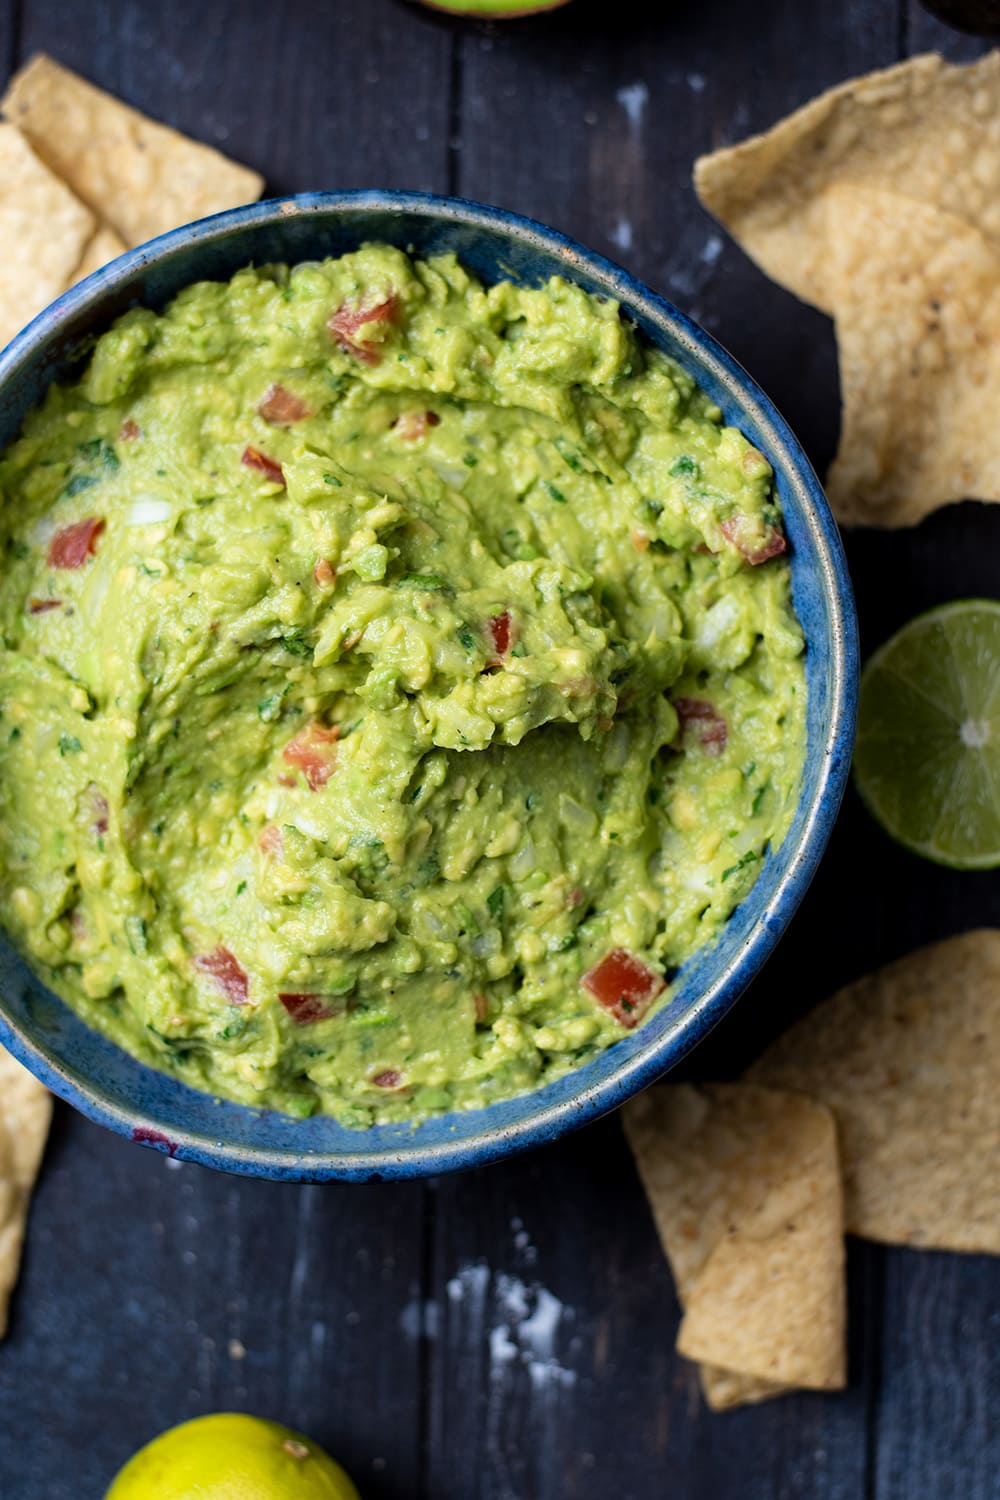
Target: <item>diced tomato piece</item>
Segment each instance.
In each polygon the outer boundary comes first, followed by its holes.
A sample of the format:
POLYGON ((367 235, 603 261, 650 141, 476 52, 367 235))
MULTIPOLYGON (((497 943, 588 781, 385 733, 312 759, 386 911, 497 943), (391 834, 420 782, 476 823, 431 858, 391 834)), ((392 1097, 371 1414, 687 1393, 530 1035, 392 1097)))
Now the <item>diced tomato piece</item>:
POLYGON ((393 1069, 387 1069, 373 1076, 371 1081, 376 1087, 392 1090, 398 1089, 404 1080, 401 1073, 393 1069))
POLYGON ((29 609, 31 614, 41 614, 61 607, 62 601, 58 599, 43 599, 32 598, 29 602, 29 609))
POLYGON ((211 953, 194 956, 193 961, 195 967, 212 978, 230 1003, 234 1005, 247 1004, 248 998, 249 981, 247 974, 229 949, 219 944, 211 953))
POLYGON ((486 996, 481 993, 476 993, 473 998, 474 1011, 476 1023, 481 1024, 485 1021, 488 1013, 488 1001, 486 996))
POLYGON ((567 910, 572 910, 579 906, 585 898, 585 892, 579 887, 573 887, 567 894, 565 902, 567 910))
POLYGON ((271 482, 285 486, 285 479, 281 465, 264 454, 252 445, 247 445, 242 455, 241 460, 242 465, 260 473, 271 482))
POLYGON ((279 1001, 292 1019, 298 1025, 307 1025, 331 1018, 340 1013, 343 1007, 338 1007, 326 997, 318 994, 293 992, 284 992, 279 994, 279 1001))
POLYGON ((581 985, 591 993, 602 1007, 609 1011, 622 1026, 631 1029, 637 1024, 664 986, 663 978, 627 950, 615 949, 610 952, 582 978, 581 985))
POLYGON ((307 418, 312 414, 309 409, 301 399, 282 385, 277 383, 271 383, 257 407, 258 414, 271 425, 286 426, 307 418))
POLYGON ((345 302, 336 311, 327 322, 327 329, 340 347, 366 364, 375 365, 381 361, 381 351, 376 341, 358 340, 357 335, 368 324, 391 324, 396 322, 400 311, 398 296, 394 293, 383 301, 367 305, 353 306, 345 302))
POLYGON ((762 538, 752 534, 750 518, 738 512, 720 523, 720 529, 725 537, 741 554, 750 565, 756 566, 787 551, 787 539, 778 527, 767 525, 762 538))
POLYGON ((320 558, 315 565, 313 572, 314 581, 319 588, 326 589, 331 589, 336 582, 337 573, 328 559, 320 558))
POLYGON ((631 539, 633 546, 637 552, 641 554, 647 551, 650 545, 650 537, 643 531, 637 529, 632 531, 631 535, 631 539))
POLYGON ((430 429, 440 424, 440 416, 433 411, 421 410, 411 410, 400 414, 391 425, 395 435, 405 441, 415 441, 426 437, 430 429))
POLYGON ((141 436, 141 430, 138 424, 132 418, 128 418, 122 424, 119 430, 119 439, 122 441, 133 441, 138 440, 141 436))
POLYGON ((275 853, 282 849, 283 839, 281 829, 276 825, 266 825, 258 837, 258 847, 265 853, 275 853))
POLYGON ((495 664, 507 654, 514 642, 514 628, 510 613, 506 610, 488 620, 488 632, 493 644, 495 664))
POLYGON ((76 569, 82 566, 95 551, 97 538, 105 528, 106 522, 101 518, 91 516, 58 530, 50 541, 47 560, 50 566, 65 569, 76 569))
POLYGON ((336 746, 340 733, 339 726, 328 727, 314 721, 304 727, 283 750, 283 760, 302 771, 311 790, 316 792, 327 783, 336 769, 336 746))
POLYGON ((721 754, 727 742, 728 732, 726 721, 708 700, 682 697, 672 700, 684 730, 690 727, 696 731, 700 743, 707 753, 714 755, 721 754))

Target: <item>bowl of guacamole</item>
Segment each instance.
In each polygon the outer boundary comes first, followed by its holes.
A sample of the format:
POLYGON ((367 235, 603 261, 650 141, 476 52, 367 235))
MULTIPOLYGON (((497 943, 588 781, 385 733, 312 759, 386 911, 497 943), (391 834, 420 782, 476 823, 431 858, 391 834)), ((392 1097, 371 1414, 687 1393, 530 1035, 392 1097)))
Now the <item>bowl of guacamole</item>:
POLYGON ((171 233, 105 268, 49 309, 0 356, 0 800, 0 1040, 85 1113, 153 1147, 231 1170, 314 1180, 418 1175, 479 1163, 555 1136, 615 1105, 667 1069, 726 1011, 766 957, 805 889, 831 830, 849 762, 857 665, 853 608, 838 536, 808 461, 767 399, 710 336, 622 271, 541 226, 491 208, 408 193, 343 193, 256 204, 171 233))

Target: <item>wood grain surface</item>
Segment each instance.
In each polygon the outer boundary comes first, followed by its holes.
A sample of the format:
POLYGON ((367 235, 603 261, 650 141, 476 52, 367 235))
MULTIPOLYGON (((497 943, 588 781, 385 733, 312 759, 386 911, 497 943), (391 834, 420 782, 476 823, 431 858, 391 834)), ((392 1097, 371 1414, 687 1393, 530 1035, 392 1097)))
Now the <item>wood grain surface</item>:
MULTIPOLYGON (((61 1107, 35 1207, 10 1338, 0 1346, 0 1495, 5 1500, 95 1500, 132 1449, 170 1424, 211 1409, 244 1408, 306 1428, 344 1461, 367 1500, 973 1500, 1000 1496, 1000 1265, 987 1259, 850 1247, 851 1385, 842 1396, 801 1395, 720 1417, 703 1409, 692 1370, 672 1352, 679 1311, 636 1176, 615 1120, 601 1122, 558 1146, 476 1174, 421 1185, 303 1188, 230 1179, 169 1161, 112 1137, 61 1107)), ((399 0, 302 0, 286 6, 236 0, 0 0, 0 65, 9 70, 41 47, 141 108, 261 169, 273 190, 395 185, 458 192, 538 216, 624 263, 706 323, 752 371, 795 425, 821 472, 837 440, 836 358, 830 322, 768 282, 698 207, 689 183, 693 156, 758 129, 841 78, 932 47, 966 60, 983 48, 929 18, 914 0, 668 0, 579 0, 551 16, 498 26, 444 21, 399 0)), ((786 1023, 839 983, 930 938, 1000 919, 1000 878, 935 870, 891 846, 849 794, 830 852, 797 920, 766 972, 685 1070, 685 1077, 731 1077, 786 1023)), ((997 593, 1000 509, 967 504, 941 512, 911 534, 851 536, 849 550, 866 650, 918 609, 956 596, 997 593)))

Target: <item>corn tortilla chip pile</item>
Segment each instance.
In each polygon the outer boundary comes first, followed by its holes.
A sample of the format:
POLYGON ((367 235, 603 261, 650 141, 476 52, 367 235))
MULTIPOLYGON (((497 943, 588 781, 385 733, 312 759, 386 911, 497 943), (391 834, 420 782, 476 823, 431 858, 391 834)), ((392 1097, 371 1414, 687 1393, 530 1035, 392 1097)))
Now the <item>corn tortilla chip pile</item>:
POLYGON ((626 1106, 623 1118, 685 1312, 678 1337, 679 1352, 702 1363, 702 1381, 708 1402, 716 1409, 763 1399, 794 1385, 829 1390, 844 1385, 844 1260, 840 1181, 833 1118, 826 1109, 796 1094, 741 1085, 718 1085, 703 1089, 676 1085, 649 1092, 626 1106))
POLYGON ((136 244, 199 217, 259 198, 264 184, 260 175, 148 118, 41 54, 14 77, 0 106, 7 123, 0 126, 0 229, 5 247, 5 265, 0 277, 0 347, 61 292, 136 244))
POLYGON ((843 1230, 891 1244, 1000 1254, 1000 930, 978 930, 919 950, 840 991, 798 1022, 751 1067, 742 1083, 707 1088, 663 1086, 626 1105, 623 1119, 684 1310, 677 1342, 679 1352, 700 1362, 706 1397, 715 1408, 759 1400, 797 1386, 831 1389, 843 1384, 843 1230))
POLYGON ((951 66, 934 54, 846 83, 817 98, 766 133, 697 161, 694 181, 701 200, 767 273, 804 299, 834 315, 840 352, 844 409, 840 448, 827 483, 834 511, 845 524, 910 525, 944 503, 964 498, 1000 501, 1000 438, 994 416, 1000 394, 1000 51, 967 66, 951 66))
POLYGON ((32 1188, 40 1166, 51 1118, 52 1102, 48 1092, 20 1065, 0 1047, 0 1338, 6 1332, 9 1300, 17 1280, 32 1188))
POLYGON ((840 991, 791 1028, 746 1074, 753 1083, 797 1090, 827 1104, 837 1119, 844 1172, 846 1228, 851 1232, 882 1242, 948 1249, 1000 1253, 1000 931, 980 929, 917 951, 840 991))
POLYGON ((0 124, 0 241, 5 249, 0 266, 0 345, 5 344, 26 322, 63 291, 72 277, 96 226, 92 214, 59 179, 44 166, 15 127, 0 124))

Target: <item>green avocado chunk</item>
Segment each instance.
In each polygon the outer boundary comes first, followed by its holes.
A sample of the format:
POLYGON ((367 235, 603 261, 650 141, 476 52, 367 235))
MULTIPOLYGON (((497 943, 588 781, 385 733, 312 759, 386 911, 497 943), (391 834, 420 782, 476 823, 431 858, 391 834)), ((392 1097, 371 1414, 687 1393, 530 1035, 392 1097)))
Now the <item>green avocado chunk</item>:
POLYGON ((642 342, 615 306, 568 283, 481 286, 452 255, 422 261, 380 244, 334 260, 240 271, 230 282, 192 284, 161 313, 134 308, 100 338, 76 384, 54 387, 0 461, 0 920, 41 975, 86 1020, 138 1057, 204 1091, 300 1115, 325 1112, 349 1126, 412 1121, 529 1091, 583 1064, 669 1002, 672 973, 719 931, 788 827, 804 758, 805 672, 771 467, 677 365, 642 342))

